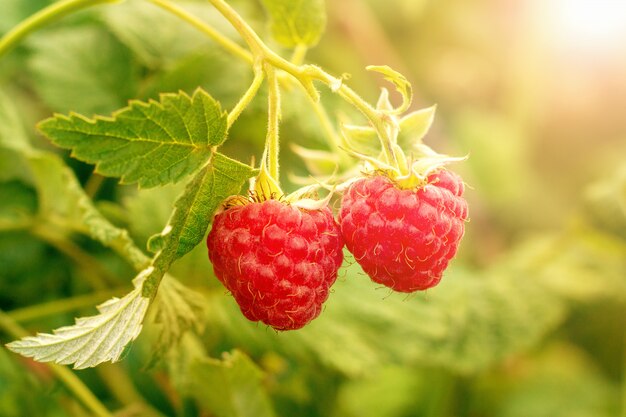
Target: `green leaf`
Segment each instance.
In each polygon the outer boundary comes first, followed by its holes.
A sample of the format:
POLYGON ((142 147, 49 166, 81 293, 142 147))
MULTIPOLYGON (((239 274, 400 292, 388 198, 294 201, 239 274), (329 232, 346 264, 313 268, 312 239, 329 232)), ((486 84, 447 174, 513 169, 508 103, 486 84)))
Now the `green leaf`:
POLYGON ((37 201, 35 191, 22 182, 17 180, 13 180, 4 182, 0 181, 0 201, 2 201, 2 205, 0 205, 0 229, 4 223, 13 224, 32 217, 35 213, 37 208, 37 201))
POLYGON ((155 272, 154 268, 150 267, 140 273, 134 281, 135 289, 121 298, 113 298, 98 306, 99 314, 94 316, 78 318, 75 325, 57 329, 51 334, 39 333, 35 336, 29 336, 6 345, 10 350, 41 362, 54 362, 60 364, 74 364, 74 369, 82 369, 95 366, 106 361, 117 362, 126 350, 127 345, 139 335, 150 300, 141 296, 142 284, 146 277, 155 272))
POLYGON ((152 348, 152 363, 159 361, 172 348, 179 344, 184 334, 190 330, 200 331, 202 326, 201 318, 205 309, 206 299, 199 293, 192 290, 170 275, 166 274, 161 281, 153 306, 154 316, 153 322, 160 327, 157 341, 152 348))
POLYGON ((318 43, 326 27, 326 17, 325 4, 324 0, 261 0, 269 14, 270 20, 270 29, 273 36, 279 43, 287 47, 294 47, 299 45, 314 46, 318 43))
MULTIPOLYGON (((176 202, 174 210, 167 226, 160 235, 163 240, 160 244, 166 244, 174 256, 172 261, 181 257, 190 251, 202 240, 211 221, 213 214, 223 200, 230 196, 238 193, 247 179, 254 175, 254 170, 249 166, 229 158, 219 153, 215 153, 210 163, 191 180, 183 193, 176 202)), ((151 238, 151 245, 159 245, 155 240, 151 238)))
POLYGON ((118 252, 131 262, 136 269, 142 269, 148 261, 147 257, 137 248, 125 229, 117 228, 104 218, 94 206, 92 201, 85 193, 73 172, 57 155, 45 152, 33 151, 26 154, 26 161, 33 178, 38 195, 39 207, 39 212, 42 218, 61 218, 67 220, 66 226, 78 232, 84 233, 99 241, 105 246, 109 247, 118 252))
POLYGON ((415 145, 421 144, 423 139, 432 126, 436 110, 436 106, 432 106, 427 108, 422 109, 409 113, 400 119, 400 130, 398 138, 398 145, 408 153, 415 148, 415 145))
MULTIPOLYGON (((400 114, 408 109, 412 100, 412 88, 410 83, 403 75, 387 66, 372 66, 366 66, 366 70, 377 72, 383 74, 385 79, 390 82, 393 83, 397 90, 401 95, 403 100, 401 105, 397 109, 393 109, 393 113, 400 114)), ((381 98, 383 103, 388 102, 385 91, 384 89, 381 98)), ((384 110, 392 110, 390 109, 383 109, 384 110)))
POLYGON ((107 32, 99 28, 82 26, 66 28, 46 32, 32 40, 33 54, 28 66, 34 78, 36 90, 43 99, 54 111, 61 112, 75 111, 87 114, 106 114, 126 104, 127 100, 135 96, 138 72, 130 52, 107 32))
POLYGON ((26 132, 23 123, 16 107, 8 94, 1 90, 0 91, 0 146, 14 148, 27 148, 30 146, 26 132))
POLYGON ((19 128, 19 115, 13 114, 7 100, 3 100, 4 96, 0 95, 0 125, 7 120, 6 129, 0 128, 0 180, 14 180, 33 185, 37 193, 38 214, 42 221, 64 219, 64 226, 74 231, 86 234, 121 254, 132 263, 137 270, 144 269, 148 259, 135 245, 126 230, 116 227, 100 214, 82 188, 73 171, 56 154, 32 149, 27 141, 24 130, 19 128), (12 124, 7 122, 12 119, 12 124))
POLYGON ((348 148, 353 151, 366 155, 373 156, 379 155, 381 151, 380 141, 376 132, 371 126, 364 126, 354 125, 347 123, 341 123, 340 128, 344 139, 348 148))
POLYGON ((483 275, 476 275, 453 268, 448 269, 441 284, 436 288, 407 299, 406 295, 393 293, 385 288, 376 289, 361 271, 359 265, 352 265, 344 274, 345 278, 333 285, 333 294, 326 303, 321 316, 299 331, 282 333, 278 344, 275 334, 247 321, 240 313, 233 299, 218 293, 208 304, 208 319, 218 323, 209 325, 227 333, 222 337, 237 346, 253 346, 260 350, 273 349, 284 355, 306 361, 312 356, 326 367, 350 376, 359 376, 380 365, 421 363, 429 366, 438 365, 458 372, 471 373, 484 369, 515 353, 531 347, 563 319, 564 302, 545 288, 539 281, 531 279, 520 271, 499 272, 495 270, 483 275))
POLYGON ((72 155, 83 161, 96 164, 96 172, 106 176, 120 177, 123 183, 137 183, 144 188, 175 182, 195 171, 208 161, 212 154, 212 147, 220 145, 226 139, 226 112, 222 112, 220 104, 199 88, 191 97, 184 93, 161 95, 160 103, 152 100, 147 103, 133 100, 129 106, 114 113, 111 118, 98 116, 93 120, 71 112, 69 116, 57 115, 40 123, 38 128, 57 145, 72 150, 72 155))
POLYGON ((124 215, 128 223, 129 230, 138 243, 144 246, 150 237, 160 232, 168 221, 174 206, 177 197, 181 194, 184 189, 186 184, 181 182, 177 183, 148 189, 140 189, 134 190, 134 194, 124 199, 124 215))
POLYGON ((276 416, 262 384, 263 375, 261 371, 249 358, 239 351, 235 351, 230 354, 226 353, 222 361, 206 358, 198 359, 190 368, 191 375, 190 394, 199 402, 202 407, 218 417, 265 417, 276 416))

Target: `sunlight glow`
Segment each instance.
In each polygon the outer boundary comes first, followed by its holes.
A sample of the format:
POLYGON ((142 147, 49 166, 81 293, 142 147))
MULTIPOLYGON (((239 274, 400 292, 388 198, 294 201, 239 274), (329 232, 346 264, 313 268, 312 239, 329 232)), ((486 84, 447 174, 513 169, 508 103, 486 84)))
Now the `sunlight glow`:
POLYGON ((626 49, 626 0, 549 0, 544 3, 550 10, 550 21, 553 25, 552 30, 554 41, 566 47, 580 48, 598 50, 614 50, 618 48, 626 49))

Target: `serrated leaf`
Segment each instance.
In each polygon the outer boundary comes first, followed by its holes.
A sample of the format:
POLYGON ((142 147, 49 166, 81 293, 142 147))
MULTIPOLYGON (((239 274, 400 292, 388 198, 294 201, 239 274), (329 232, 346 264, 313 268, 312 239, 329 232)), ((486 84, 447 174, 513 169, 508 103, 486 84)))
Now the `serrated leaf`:
POLYGON ((106 31, 99 28, 82 26, 66 28, 46 32, 44 36, 38 36, 31 41, 33 48, 32 58, 28 61, 28 67, 33 76, 35 89, 46 103, 56 112, 76 111, 86 114, 106 114, 124 105, 128 99, 135 97, 138 78, 138 68, 134 63, 130 51, 121 44, 106 31))
POLYGON ((190 394, 200 403, 202 407, 218 417, 270 417, 275 415, 268 397, 263 388, 262 381, 263 375, 260 369, 245 355, 239 351, 235 351, 230 354, 225 354, 222 361, 206 358, 196 360, 190 367, 191 376, 190 387, 190 394), (207 391, 207 386, 212 388, 207 391))
POLYGON ((298 45, 315 46, 319 41, 326 27, 326 13, 324 0, 261 0, 269 14, 270 20, 270 29, 273 36, 279 43, 287 47, 294 47, 298 45))
POLYGON ((402 103, 398 108, 393 110, 394 113, 401 114, 409 108, 412 100, 412 87, 408 80, 401 74, 385 65, 383 66, 370 66, 366 67, 367 70, 377 72, 383 74, 385 79, 390 82, 393 83, 397 91, 402 95, 402 103))
POLYGON ((204 168, 190 181, 182 195, 178 199, 168 225, 161 234, 165 241, 160 243, 175 249, 174 259, 178 259, 190 251, 202 240, 211 221, 213 213, 224 199, 239 192, 245 181, 253 175, 255 171, 249 166, 229 158, 216 152, 212 158, 210 163, 204 168))
POLYGON ((154 321, 160 327, 157 341, 152 350, 152 363, 159 361, 169 350, 179 344, 185 332, 192 330, 200 332, 202 325, 201 319, 206 305, 206 299, 199 293, 192 290, 170 275, 166 274, 160 284, 153 306, 155 312, 154 321))
POLYGON ((6 345, 10 350, 41 362, 54 362, 60 364, 73 364, 75 369, 82 369, 95 366, 106 361, 117 362, 127 348, 128 344, 138 336, 141 330, 143 320, 150 302, 148 298, 142 297, 142 284, 147 277, 154 273, 154 268, 150 267, 140 273, 134 281, 135 289, 121 298, 113 298, 97 307, 100 314, 94 316, 78 318, 75 325, 64 327, 54 330, 52 334, 40 333, 35 336, 29 336, 6 345))
MULTIPOLYGON (((16 179, 28 184, 32 184, 37 192, 38 214, 43 222, 47 219, 66 219, 64 225, 74 231, 84 233, 125 256, 137 270, 144 268, 147 262, 146 256, 137 248, 126 230, 116 227, 100 214, 82 188, 73 171, 55 154, 31 148, 23 129, 0 129, 0 180, 16 179)), ((18 126, 19 117, 15 115, 11 118, 5 117, 11 109, 0 95, 0 122, 12 119, 18 126)))
POLYGON ((137 183, 144 188, 176 182, 195 171, 208 161, 212 154, 212 147, 220 145, 226 139, 226 112, 221 111, 221 106, 207 93, 199 88, 191 97, 184 93, 162 95, 159 102, 151 100, 147 103, 133 100, 129 106, 116 112, 110 117, 97 116, 93 120, 71 112, 69 116, 57 115, 40 123, 38 127, 55 144, 63 148, 72 149, 72 156, 83 161, 96 164, 96 172, 106 176, 120 177, 123 183, 137 183))

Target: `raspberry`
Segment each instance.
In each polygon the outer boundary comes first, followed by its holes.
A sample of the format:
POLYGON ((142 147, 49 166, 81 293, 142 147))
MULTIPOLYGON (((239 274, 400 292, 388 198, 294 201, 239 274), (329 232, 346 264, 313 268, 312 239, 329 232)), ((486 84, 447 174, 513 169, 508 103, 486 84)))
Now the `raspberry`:
POLYGON ((328 208, 316 210, 304 210, 276 200, 267 200, 229 208, 215 216, 212 229, 207 238, 208 251, 216 276, 233 295, 245 317, 252 321, 260 321, 278 330, 291 330, 301 328, 319 315, 343 260, 343 240, 338 226, 328 208))
POLYGON ((351 185, 343 196, 339 222, 346 245, 357 261, 372 280, 400 292, 410 292, 427 289, 438 284, 447 265, 455 255, 464 232, 464 222, 468 214, 467 204, 463 197, 464 185, 459 176, 442 168, 428 177, 426 184, 416 189, 400 189, 385 175, 377 175, 359 180, 351 185))

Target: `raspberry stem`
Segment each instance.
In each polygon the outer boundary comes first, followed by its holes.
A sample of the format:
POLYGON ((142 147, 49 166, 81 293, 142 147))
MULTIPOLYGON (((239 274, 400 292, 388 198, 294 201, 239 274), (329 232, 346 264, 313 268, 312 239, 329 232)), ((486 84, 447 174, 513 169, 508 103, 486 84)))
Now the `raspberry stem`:
POLYGON ((230 128, 256 95, 263 82, 265 76, 265 72, 258 67, 260 66, 254 66, 254 77, 252 82, 248 89, 237 103, 229 113, 227 119, 227 124, 228 128, 230 128))
POLYGON ((14 47, 25 37, 39 29, 51 23, 77 11, 93 6, 106 3, 113 3, 121 1, 119 0, 63 0, 46 7, 24 20, 4 35, 0 40, 0 58, 14 47))
POLYGON ((279 135, 280 113, 280 91, 275 70, 272 66, 265 64, 264 70, 267 77, 268 87, 268 126, 266 140, 266 145, 268 158, 267 162, 270 176, 278 183, 279 177, 279 135))
POLYGON ((205 22, 199 19, 181 7, 167 0, 148 0, 157 6, 187 22, 205 34, 214 41, 221 45, 225 49, 233 55, 238 57, 252 65, 254 61, 252 54, 233 41, 228 38, 212 27, 205 22))
POLYGON ((253 55, 272 65, 273 67, 284 70, 298 80, 309 94, 315 101, 319 101, 319 95, 313 85, 313 81, 317 80, 322 82, 356 108, 372 123, 378 134, 387 163, 400 169, 393 144, 393 140, 388 129, 388 115, 377 110, 363 99, 340 79, 332 76, 317 66, 309 65, 298 65, 283 58, 267 47, 254 31, 241 17, 238 13, 223 0, 209 0, 213 5, 231 24, 238 32, 251 49, 253 55))

